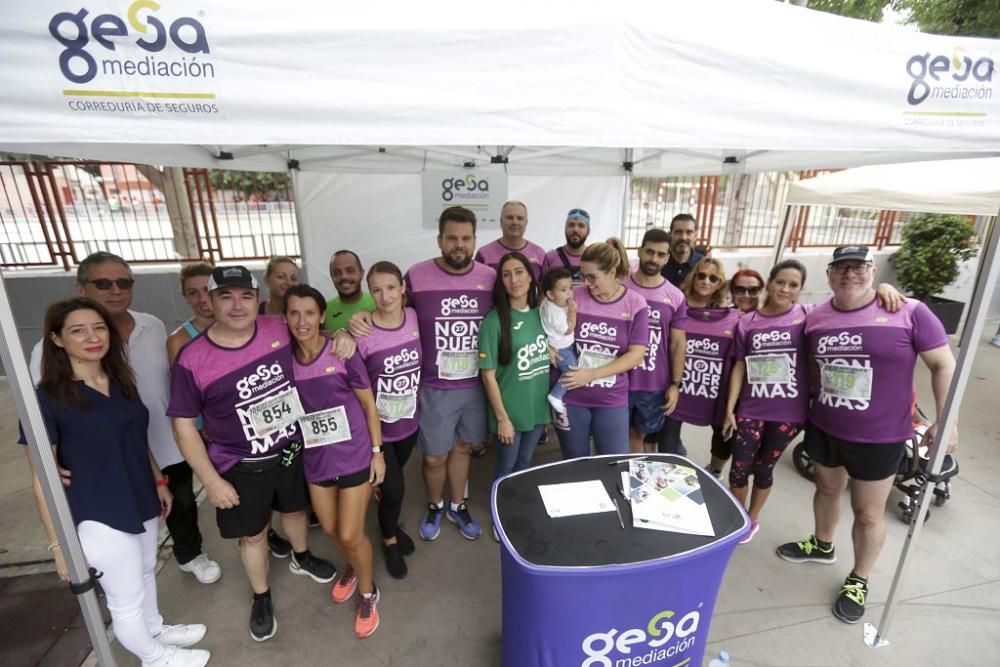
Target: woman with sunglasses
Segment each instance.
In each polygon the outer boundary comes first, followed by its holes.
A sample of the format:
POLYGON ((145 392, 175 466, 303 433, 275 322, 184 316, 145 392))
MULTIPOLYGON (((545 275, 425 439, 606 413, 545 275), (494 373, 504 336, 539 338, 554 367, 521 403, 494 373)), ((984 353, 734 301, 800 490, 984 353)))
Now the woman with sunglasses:
POLYGON ((648 316, 645 298, 622 284, 629 274, 629 262, 622 241, 612 238, 588 246, 581 256, 581 275, 586 284, 574 289, 574 299, 577 304, 577 316, 574 336, 578 354, 578 366, 561 376, 559 381, 569 390, 563 399, 567 409, 566 419, 560 416, 556 423, 563 457, 567 459, 590 455, 591 436, 599 454, 623 454, 628 452, 628 372, 642 362, 648 340, 648 316))
POLYGON ((386 466, 385 478, 380 487, 381 495, 378 502, 378 521, 383 539, 383 549, 387 571, 393 578, 403 579, 409 571, 404 558, 415 551, 414 541, 403 531, 399 521, 405 489, 404 469, 416 442, 418 430, 418 391, 421 379, 421 344, 416 312, 406 305, 406 287, 400 269, 392 262, 380 261, 372 265, 367 274, 368 291, 376 304, 376 310, 371 313, 372 330, 370 335, 357 338, 357 353, 364 362, 370 382, 375 392, 376 406, 381 424, 383 454, 386 466))
POLYGON ((284 303, 284 318, 296 345, 293 363, 294 379, 305 415, 298 422, 304 441, 304 466, 311 502, 324 532, 336 550, 347 559, 348 565, 332 585, 331 596, 335 603, 347 602, 359 591, 354 630, 358 638, 368 637, 379 627, 380 617, 377 608, 379 594, 372 577, 372 547, 365 531, 365 519, 372 488, 384 480, 385 466, 381 445, 380 421, 367 372, 360 356, 354 353, 346 362, 332 355, 332 341, 321 333, 327 301, 319 291, 307 285, 295 285, 286 291, 284 303))
MULTIPOLYGON (((148 410, 141 401, 122 338, 105 307, 88 298, 75 298, 55 303, 46 312, 38 400, 56 460, 73 475, 65 493, 88 566, 103 573, 101 580, 116 637, 144 666, 201 667, 211 659, 208 651, 182 648, 199 642, 207 631, 204 625, 165 625, 158 609, 155 572, 157 560, 159 519, 169 514, 173 499, 149 449, 147 436, 148 410)), ((37 504, 61 580, 69 581, 69 574, 36 473, 32 465, 33 485, 37 504)))
POLYGON ((760 297, 765 285, 763 277, 756 271, 752 269, 741 269, 734 274, 730 280, 729 290, 733 306, 743 314, 756 311, 759 306, 760 297))
POLYGON ((727 287, 724 268, 721 262, 714 258, 702 258, 681 285, 687 304, 687 351, 680 395, 675 409, 667 419, 658 439, 658 450, 663 453, 687 454, 680 440, 681 423, 713 427, 713 442, 720 440, 725 397, 723 380, 729 375, 732 358, 733 337, 740 315, 739 310, 725 307, 727 287))
POLYGON ((286 291, 291 287, 299 283, 298 266, 292 258, 285 256, 273 256, 267 263, 264 276, 269 295, 268 299, 260 303, 258 314, 281 315, 283 311, 283 301, 286 291))

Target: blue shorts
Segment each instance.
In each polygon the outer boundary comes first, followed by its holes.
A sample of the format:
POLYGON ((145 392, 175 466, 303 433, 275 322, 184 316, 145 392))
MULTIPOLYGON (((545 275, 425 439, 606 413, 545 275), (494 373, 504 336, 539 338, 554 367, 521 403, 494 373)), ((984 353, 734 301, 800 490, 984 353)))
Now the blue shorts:
POLYGON ((629 425, 638 433, 645 434, 656 433, 661 429, 664 423, 664 416, 663 409, 665 405, 665 392, 649 391, 628 391, 629 425))

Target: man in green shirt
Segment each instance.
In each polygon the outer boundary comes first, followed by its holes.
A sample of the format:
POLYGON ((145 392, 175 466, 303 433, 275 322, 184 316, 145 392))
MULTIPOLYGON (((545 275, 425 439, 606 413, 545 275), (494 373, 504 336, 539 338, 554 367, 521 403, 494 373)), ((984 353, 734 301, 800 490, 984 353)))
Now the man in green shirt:
POLYGON ((352 315, 357 311, 373 312, 377 307, 371 295, 362 291, 361 284, 364 277, 363 267, 355 252, 346 250, 339 250, 332 255, 330 262, 330 275, 339 296, 328 301, 324 326, 327 331, 336 331, 346 327, 352 315))

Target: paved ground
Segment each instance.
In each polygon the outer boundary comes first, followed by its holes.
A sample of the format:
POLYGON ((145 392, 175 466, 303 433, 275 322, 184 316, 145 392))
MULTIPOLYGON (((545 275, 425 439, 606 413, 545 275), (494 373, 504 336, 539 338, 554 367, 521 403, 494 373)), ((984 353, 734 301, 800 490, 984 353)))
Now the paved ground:
MULTIPOLYGON (((794 471, 789 456, 780 462, 775 487, 756 539, 738 550, 728 570, 712 624, 708 657, 724 647, 732 656, 734 665, 886 666, 995 664, 1000 650, 1000 495, 995 480, 1000 479, 1000 414, 997 409, 1000 350, 980 344, 975 372, 962 408, 960 463, 963 472, 953 483, 953 499, 943 508, 933 510, 921 543, 914 551, 886 648, 874 650, 863 645, 861 626, 847 626, 830 616, 829 606, 850 565, 849 524, 843 524, 836 535, 842 559, 832 567, 787 564, 773 555, 775 545, 811 532, 811 485, 794 471)), ((279 630, 274 640, 258 645, 247 637, 249 594, 234 544, 219 540, 210 509, 201 508, 208 550, 225 568, 221 582, 204 588, 167 561, 159 575, 161 607, 169 621, 206 621, 210 629, 203 646, 213 651, 215 665, 335 663, 360 667, 391 665, 468 667, 499 664, 500 592, 498 546, 488 537, 469 543, 448 524, 435 544, 418 543, 409 578, 399 582, 384 575, 379 553, 376 574, 383 593, 381 629, 371 638, 360 642, 352 636, 352 608, 331 604, 327 587, 289 573, 286 561, 272 560, 272 576, 279 630)), ((0 560, 0 574, 23 573, 2 564, 45 559, 45 544, 26 485, 23 454, 14 447, 16 421, 10 401, 0 394, 0 461, 0 560)), ((894 504, 900 499, 894 494, 888 506, 888 540, 875 573, 868 620, 877 622, 906 532, 894 504)), ((404 523, 414 535, 423 500, 417 459, 407 467, 411 491, 404 510, 404 523)), ((492 462, 490 458, 473 461, 473 513, 487 519, 486 493, 492 462)), ((698 464, 708 459, 707 429, 686 429, 685 440, 698 464)), ((918 373, 922 405, 933 408, 926 372, 918 373)), ((310 535, 314 552, 333 557, 319 530, 310 535)), ((19 613, 53 613, 40 601, 25 601, 19 613)), ((559 450, 554 443, 539 449, 538 463, 557 459, 559 450)), ((116 644, 120 665, 138 664, 116 644)), ((8 664, 5 646, 0 644, 0 664, 8 664)), ((370 535, 378 533, 371 520, 370 535)))

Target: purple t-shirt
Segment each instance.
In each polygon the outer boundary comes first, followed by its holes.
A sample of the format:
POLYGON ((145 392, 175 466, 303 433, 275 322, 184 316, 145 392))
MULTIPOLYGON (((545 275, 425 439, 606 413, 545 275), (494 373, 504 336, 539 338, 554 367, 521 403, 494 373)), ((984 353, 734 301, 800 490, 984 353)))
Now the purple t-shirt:
POLYGON ((210 339, 209 330, 188 342, 179 352, 171 376, 171 394, 166 416, 194 419, 200 414, 203 418, 203 428, 208 437, 207 454, 216 468, 221 474, 243 459, 259 459, 276 455, 300 436, 297 424, 293 422, 279 430, 259 436, 250 414, 250 408, 294 388, 291 369, 292 361, 292 346, 288 329, 280 316, 259 315, 256 319, 254 334, 248 342, 239 348, 228 348, 217 345, 210 339))
POLYGON ((400 441, 412 435, 418 428, 418 403, 416 399, 421 377, 421 344, 416 312, 408 307, 404 309, 404 322, 396 329, 384 329, 373 323, 371 335, 357 339, 357 351, 363 361, 376 398, 377 406, 387 406, 388 410, 380 407, 382 437, 384 443, 400 441), (399 416, 409 414, 407 408, 412 400, 413 416, 399 416), (393 411, 392 406, 401 406, 404 412, 393 411))
POLYGON ((728 377, 732 361, 733 341, 741 311, 734 308, 705 308, 689 306, 687 312, 686 338, 687 344, 684 369, 678 402, 675 410, 669 417, 682 422, 700 426, 705 426, 719 422, 724 404, 724 378, 728 377))
MULTIPOLYGON (((565 247, 561 247, 571 267, 569 267, 563 262, 558 249, 551 250, 545 253, 542 266, 542 275, 554 268, 567 268, 579 270, 582 255, 574 255, 566 251, 565 247)), ((582 285, 581 281, 575 280, 573 285, 582 285)))
POLYGON ((626 286, 646 299, 649 326, 647 347, 642 364, 629 372, 629 391, 664 392, 671 381, 669 342, 671 328, 682 330, 686 328, 687 314, 687 307, 683 293, 676 287, 664 279, 662 284, 656 287, 650 288, 639 285, 630 274, 626 286))
POLYGON ((735 360, 747 362, 747 371, 736 411, 737 416, 773 422, 801 423, 805 421, 808 404, 808 371, 804 332, 807 308, 796 304, 786 313, 769 317, 759 312, 746 313, 738 322, 735 340, 735 360), (750 376, 749 370, 754 370, 754 378, 750 376))
POLYGON ((499 263, 503 256, 511 252, 519 252, 525 256, 531 264, 536 280, 540 279, 542 272, 542 266, 545 256, 545 250, 540 246, 526 240, 526 245, 520 249, 509 248, 502 243, 502 239, 498 239, 481 247, 475 255, 475 261, 488 265, 496 271, 499 271, 499 263))
POLYGON ((497 275, 492 268, 477 262, 471 263, 468 271, 462 274, 452 274, 441 268, 434 258, 414 265, 405 275, 406 287, 418 320, 422 350, 422 384, 436 389, 461 389, 479 386, 478 363, 478 331, 483 317, 493 308, 492 291, 497 275))
MULTIPOLYGON (((631 345, 646 345, 648 341, 648 320, 646 300, 640 294, 626 287, 622 295, 613 301, 605 303, 594 299, 585 285, 574 289, 574 299, 578 306, 576 326, 574 333, 578 359, 581 366, 589 363, 587 358, 607 362, 625 354, 631 345)), ((564 400, 566 404, 583 407, 621 407, 627 405, 629 385, 628 373, 624 372, 594 382, 584 387, 567 391, 564 400)))
POLYGON ((362 359, 356 354, 345 362, 333 356, 330 351, 332 341, 328 340, 317 357, 307 364, 302 364, 293 355, 293 374, 306 417, 300 422, 306 447, 304 453, 305 480, 310 483, 322 482, 368 469, 372 458, 372 443, 364 410, 353 389, 369 389, 370 383, 362 359), (308 417, 342 406, 349 434, 344 433, 345 420, 312 422, 308 417), (327 435, 338 430, 343 440, 310 447, 310 437, 327 435))
POLYGON ((807 314, 805 330, 810 357, 818 363, 820 384, 808 414, 809 421, 823 431, 843 440, 866 443, 897 443, 912 437, 913 375, 918 353, 946 346, 949 340, 940 322, 921 301, 907 300, 896 313, 887 313, 874 298, 870 304, 851 311, 837 310, 831 300, 820 305, 807 314))

